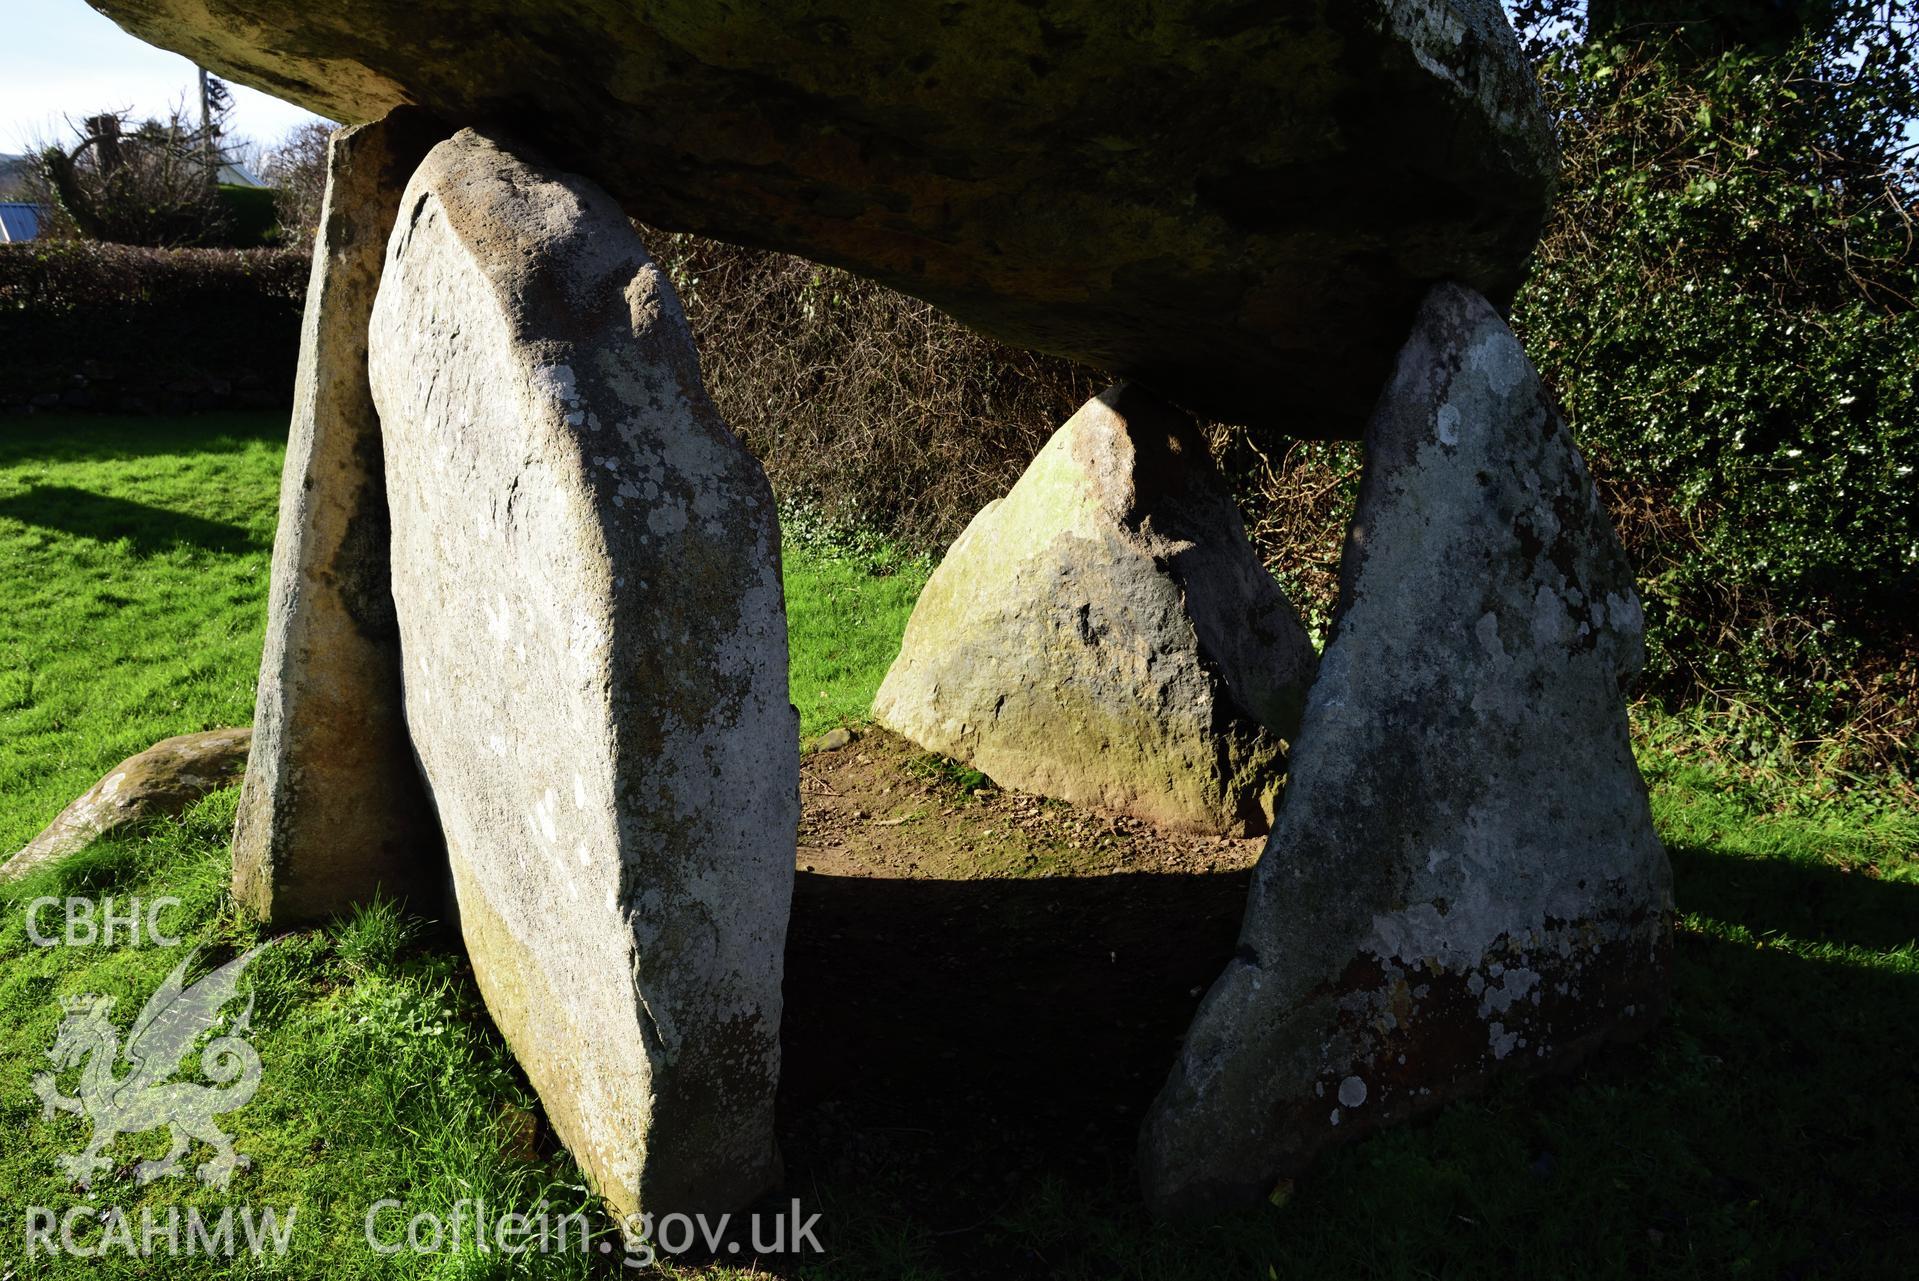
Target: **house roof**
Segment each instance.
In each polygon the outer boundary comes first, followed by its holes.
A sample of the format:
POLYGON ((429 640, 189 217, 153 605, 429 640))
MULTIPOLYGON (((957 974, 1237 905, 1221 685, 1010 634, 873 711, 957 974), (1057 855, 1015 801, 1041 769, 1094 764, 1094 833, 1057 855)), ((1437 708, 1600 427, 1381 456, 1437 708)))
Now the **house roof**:
POLYGON ((244 165, 232 160, 221 164, 217 180, 222 184, 250 187, 262 187, 266 185, 244 165))
POLYGON ((42 206, 30 202, 0 201, 0 243, 11 243, 31 240, 37 237, 44 214, 42 206))

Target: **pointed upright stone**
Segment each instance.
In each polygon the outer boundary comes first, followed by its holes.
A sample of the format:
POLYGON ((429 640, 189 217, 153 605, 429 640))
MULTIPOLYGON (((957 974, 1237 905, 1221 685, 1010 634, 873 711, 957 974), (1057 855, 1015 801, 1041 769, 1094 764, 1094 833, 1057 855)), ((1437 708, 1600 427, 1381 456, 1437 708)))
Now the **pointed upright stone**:
POLYGON ((380 427, 366 377, 366 334, 387 241, 406 182, 421 158, 446 132, 425 115, 402 107, 380 122, 341 130, 329 143, 327 183, 307 295, 294 405, 284 466, 253 740, 232 843, 235 898, 273 925, 321 919, 380 894, 437 901, 443 868, 438 828, 407 739, 401 703, 401 667, 389 583, 387 514, 380 427))
POLYGON ((384 429, 408 724, 445 832, 464 939, 486 1003, 565 1142, 618 1214, 734 1211, 780 1178, 773 1126, 783 954, 796 851, 798 740, 789 694, 779 532, 766 476, 708 402, 679 300, 615 203, 586 180, 543 168, 470 129, 435 147, 408 186, 372 319, 369 370, 384 429))
POLYGON ((924 589, 873 708, 876 720, 925 748, 969 763, 1004 785, 1076 803, 1117 810, 1174 828, 1241 835, 1266 831, 1285 766, 1285 741, 1293 733, 1314 666, 1314 650, 1289 602, 1251 549, 1229 492, 1191 419, 1141 389, 1121 386, 1090 401, 1057 431, 1010 492, 981 511, 952 546, 924 589))
POLYGON ((1262 1196, 1325 1147, 1440 1105, 1501 1073, 1563 1066, 1605 1041, 1644 1032, 1664 1004, 1671 935, 1670 873, 1629 744, 1624 694, 1642 664, 1641 612, 1628 567, 1586 469, 1517 340, 1483 298, 1447 285, 1430 294, 1367 432, 1367 468, 1343 563, 1341 610, 1305 710, 1282 811, 1257 870, 1236 956, 1203 1000, 1172 1073, 1143 1126, 1140 1157, 1146 1199, 1158 1213, 1208 1210, 1262 1196))

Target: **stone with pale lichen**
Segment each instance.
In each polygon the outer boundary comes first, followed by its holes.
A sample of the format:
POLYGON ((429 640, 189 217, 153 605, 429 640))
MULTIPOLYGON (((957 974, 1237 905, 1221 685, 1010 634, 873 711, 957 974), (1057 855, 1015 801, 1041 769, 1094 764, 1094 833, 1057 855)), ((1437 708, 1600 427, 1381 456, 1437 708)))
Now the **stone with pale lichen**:
POLYGON ((1208 1210, 1264 1195, 1277 1179, 1298 1173, 1323 1147, 1432 1108, 1500 1073, 1564 1065, 1606 1040, 1643 1032, 1662 1008, 1670 950, 1671 876, 1629 744, 1624 695, 1642 662, 1642 619, 1629 568, 1584 465, 1516 339, 1483 298, 1449 285, 1430 296, 1367 433, 1368 462, 1343 564, 1340 611, 1306 707, 1280 818, 1259 864, 1236 956, 1205 997, 1142 1132, 1140 1158, 1146 1199, 1160 1213, 1208 1210))
POLYGON ((1293 732, 1314 666, 1314 651, 1292 608, 1245 538, 1237 510, 1192 421, 1140 389, 1127 386, 1092 399, 1052 437, 1010 492, 977 514, 925 586, 873 708, 877 721, 926 748, 969 763, 1007 787, 1130 814, 1179 829, 1242 835, 1266 831, 1284 769, 1284 742, 1293 732))
POLYGON ((481 993, 561 1138, 617 1214, 730 1213, 778 1182, 780 1167, 773 1131, 783 953, 796 853, 799 738, 788 696, 786 638, 775 505, 763 472, 707 401, 679 300, 617 206, 586 180, 544 168, 482 135, 464 130, 431 151, 405 192, 370 324, 370 379, 383 426, 408 726, 444 830, 462 932, 481 993))

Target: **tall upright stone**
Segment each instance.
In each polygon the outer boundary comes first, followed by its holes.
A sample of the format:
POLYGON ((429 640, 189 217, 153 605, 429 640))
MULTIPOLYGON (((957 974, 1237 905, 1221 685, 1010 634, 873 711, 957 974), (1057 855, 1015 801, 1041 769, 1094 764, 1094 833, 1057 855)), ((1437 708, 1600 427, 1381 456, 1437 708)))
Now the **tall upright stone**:
POLYGON ((1645 1031, 1662 1007, 1670 952, 1671 876, 1629 745, 1623 694, 1642 664, 1642 619, 1630 572, 1582 461, 1513 334, 1479 295, 1446 285, 1430 294, 1367 431, 1367 468, 1343 563, 1341 610, 1306 707, 1280 817, 1258 867, 1237 954, 1206 996, 1141 1134, 1141 1169, 1148 1202, 1160 1213, 1210 1209, 1262 1195, 1328 1145, 1437 1106, 1500 1073, 1564 1065, 1604 1041, 1645 1031))
POLYGON ((1132 814, 1167 826, 1237 835, 1267 830, 1316 655, 1282 589, 1253 553, 1230 495, 1191 419, 1140 388, 1110 389, 1085 405, 1052 437, 1010 492, 981 511, 952 546, 924 589, 873 707, 876 720, 922 746, 970 763, 1006 786, 1132 814))
POLYGON ((726 1212, 769 1188, 780 1177, 773 1128, 783 952, 797 844, 797 723, 790 701, 776 509, 764 473, 708 402, 679 300, 616 204, 588 181, 543 168, 470 129, 434 148, 408 186, 372 319, 369 368, 384 431, 408 724, 446 835, 462 930, 485 1001, 568 1146, 618 1213, 726 1212))
POLYGON ((404 725, 398 638, 389 585, 388 526, 380 425, 366 377, 367 331, 385 248, 406 182, 423 156, 446 132, 425 114, 401 107, 384 120, 340 131, 329 143, 327 181, 306 303, 293 412, 283 474, 253 741, 232 840, 234 896, 273 925, 320 919, 380 894, 417 898, 438 895, 443 863, 437 824, 419 777, 404 725))

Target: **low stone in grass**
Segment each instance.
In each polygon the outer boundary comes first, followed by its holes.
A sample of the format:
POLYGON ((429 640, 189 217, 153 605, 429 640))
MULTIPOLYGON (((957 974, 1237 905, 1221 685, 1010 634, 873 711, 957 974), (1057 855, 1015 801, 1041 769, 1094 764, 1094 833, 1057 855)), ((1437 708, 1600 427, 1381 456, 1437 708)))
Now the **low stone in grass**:
POLYGON ((1366 435, 1367 466, 1343 561, 1341 609, 1309 698, 1278 823, 1258 866, 1235 957, 1205 997, 1142 1133, 1140 1161, 1148 1204, 1161 1213, 1209 1210, 1260 1197, 1325 1147, 1435 1107, 1499 1074, 1564 1066, 1604 1041, 1644 1032, 1663 1006, 1672 934, 1670 872, 1629 743, 1624 694, 1642 664, 1642 619, 1629 568, 1583 462, 1514 335, 1480 296, 1446 285, 1430 294, 1366 435))
POLYGON ((900 651, 874 701, 875 719, 921 746, 968 763, 1003 785, 1080 804, 1116 810, 1174 828, 1239 835, 1266 831, 1315 659, 1311 643, 1279 586, 1253 553, 1230 495, 1191 419, 1141 389, 1121 386, 1088 402, 1053 436, 1010 492, 981 511, 950 549, 917 601, 900 651))
POLYGON ((403 108, 380 122, 343 130, 329 142, 327 183, 308 292, 272 566, 265 644, 256 701, 256 732, 232 842, 234 896, 273 925, 321 919, 380 894, 437 901, 445 872, 438 827, 407 738, 402 705, 399 639, 390 593, 389 536, 380 425, 366 377, 367 330, 386 244, 407 178, 444 130, 418 113, 403 108))
POLYGON ((787 686, 787 645, 775 505, 763 471, 709 404, 679 300, 616 204, 586 180, 543 168, 487 137, 465 130, 433 150, 409 184, 371 321, 370 374, 384 429, 408 724, 446 835, 463 937, 488 1008, 529 1076, 557 1132, 619 1214, 734 1211, 779 1180, 773 1125, 784 943, 794 874, 798 813, 798 729, 787 686))
POLYGON ((178 813, 212 791, 238 783, 247 758, 252 731, 236 727, 170 737, 116 765, 0 867, 0 880, 17 880, 78 851, 94 841, 150 819, 178 813))

